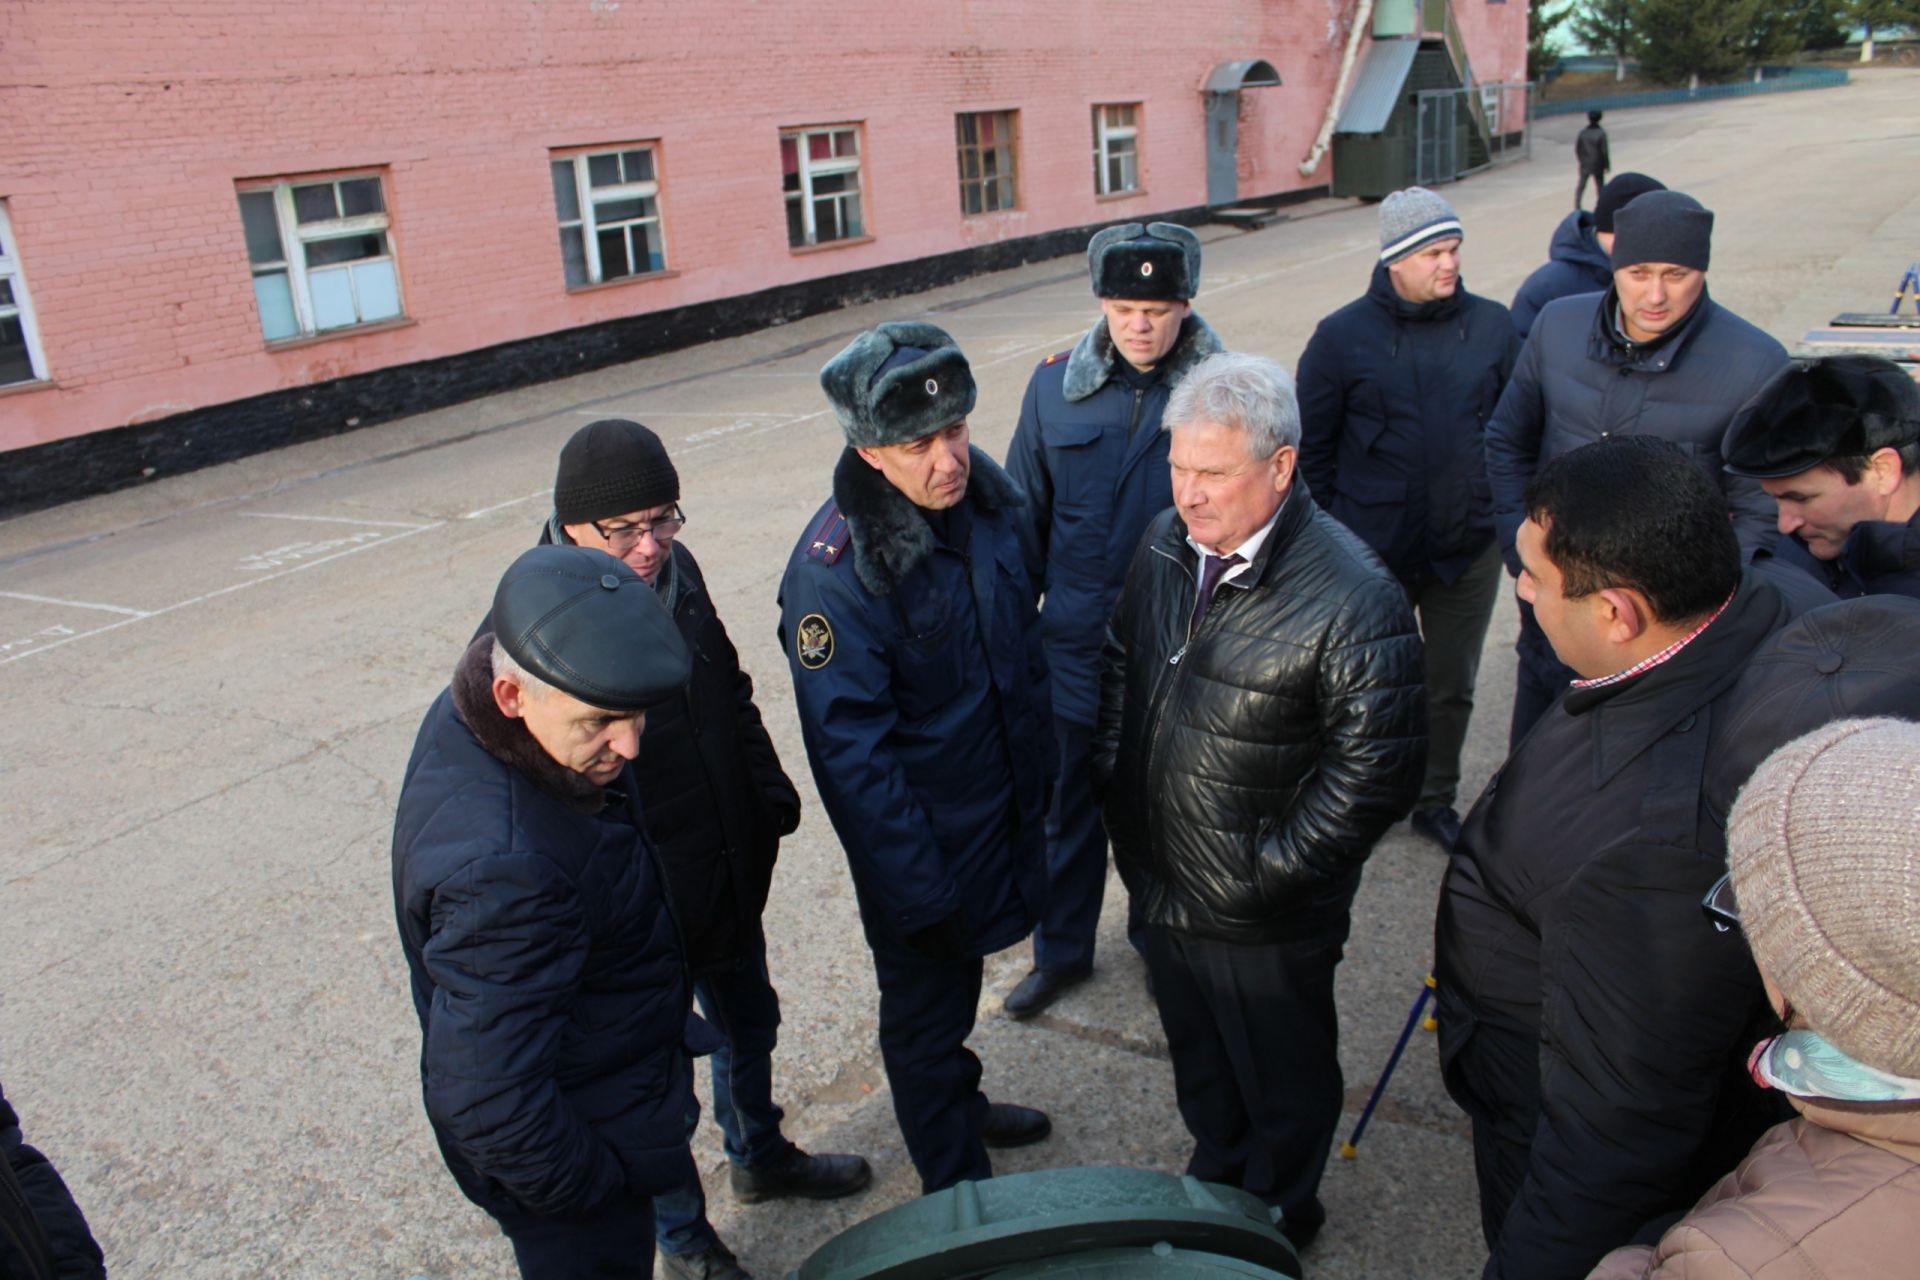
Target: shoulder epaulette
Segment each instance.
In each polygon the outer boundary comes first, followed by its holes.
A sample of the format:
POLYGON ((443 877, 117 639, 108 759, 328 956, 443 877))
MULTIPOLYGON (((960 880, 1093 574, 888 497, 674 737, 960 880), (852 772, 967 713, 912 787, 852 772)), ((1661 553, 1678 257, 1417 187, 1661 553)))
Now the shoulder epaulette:
POLYGON ((847 521, 835 504, 829 504, 819 524, 810 536, 806 556, 810 559, 818 560, 830 566, 838 561, 850 538, 850 529, 847 521))
POLYGON ((1071 355, 1071 349, 1049 355, 1042 362, 1041 367, 1046 367, 1065 360, 1071 355))

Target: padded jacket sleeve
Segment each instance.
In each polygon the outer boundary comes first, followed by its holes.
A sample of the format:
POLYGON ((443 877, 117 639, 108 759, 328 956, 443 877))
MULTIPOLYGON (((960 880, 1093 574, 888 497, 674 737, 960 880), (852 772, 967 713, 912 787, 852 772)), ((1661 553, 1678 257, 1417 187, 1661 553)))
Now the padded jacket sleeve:
POLYGON ((42 1275, 42 1261, 20 1255, 13 1236, 38 1231, 40 1238, 24 1243, 35 1255, 43 1242, 57 1280, 96 1280, 105 1276, 102 1254, 79 1207, 57 1171, 42 1153, 25 1142, 17 1116, 0 1092, 0 1158, 22 1198, 16 1201, 10 1187, 0 1186, 0 1275, 28 1277, 42 1275), (32 1223, 16 1220, 22 1212, 31 1215, 32 1223))
POLYGON ((1485 438, 1488 475, 1493 500, 1495 531, 1510 572, 1517 576, 1519 568, 1514 546, 1518 528, 1525 520, 1525 493, 1536 470, 1544 431, 1546 409, 1541 381, 1539 334, 1537 330, 1521 348, 1504 391, 1489 422, 1485 438))
POLYGON ((1328 335, 1325 323, 1317 327, 1298 363, 1296 380, 1301 422, 1299 468, 1306 479, 1309 491, 1323 507, 1331 503, 1338 469, 1338 454, 1345 416, 1345 400, 1338 344, 1328 335))
POLYGON ((427 1108, 444 1135, 474 1169, 498 1182, 530 1212, 561 1217, 587 1213, 625 1185, 625 1172, 615 1154, 570 1107, 554 1074, 569 1009, 579 988, 588 947, 586 911, 576 884, 553 862, 535 853, 505 853, 472 860, 434 889, 428 937, 421 956, 435 989, 424 1048, 427 1108))
POLYGON ((892 664, 874 612, 887 605, 852 588, 853 566, 791 573, 784 587, 782 632, 792 670, 796 701, 820 792, 859 883, 879 900, 887 924, 901 939, 951 915, 959 908, 959 890, 932 828, 931 819, 910 789, 905 768, 889 743, 900 716, 892 689, 892 664), (832 628, 832 657, 816 670, 801 665, 793 642, 794 626, 810 614, 820 614, 832 628))
POLYGON ((1542 917, 1542 1110, 1527 1170, 1485 1271, 1486 1280, 1580 1280, 1612 1249, 1632 1241, 1649 1221, 1686 1202, 1723 1170, 1701 1168, 1760 997, 1760 982, 1741 938, 1710 929, 1701 918, 1697 903, 1719 873, 1717 862, 1677 848, 1629 844, 1600 854, 1585 865, 1542 917))
POLYGON ((1017 509, 1024 533, 1023 546, 1029 558, 1026 568, 1035 591, 1039 593, 1046 581, 1045 567, 1049 553, 1052 522, 1053 487, 1044 449, 1038 411, 1040 379, 1037 375, 1030 379, 1023 399, 1019 418, 1006 460, 1005 470, 1026 496, 1025 506, 1017 509))
POLYGON ((1322 748, 1318 763, 1281 826, 1261 840, 1261 880, 1270 898, 1284 904, 1355 872, 1387 828, 1407 814, 1417 799, 1426 759, 1425 691, 1422 646, 1406 596, 1395 580, 1380 576, 1353 590, 1331 625, 1317 666, 1322 748))

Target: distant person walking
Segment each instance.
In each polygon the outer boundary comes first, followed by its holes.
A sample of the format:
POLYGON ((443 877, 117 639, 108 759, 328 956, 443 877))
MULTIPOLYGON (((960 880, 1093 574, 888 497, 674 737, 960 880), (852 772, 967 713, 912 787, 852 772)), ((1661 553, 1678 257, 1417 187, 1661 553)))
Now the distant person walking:
POLYGON ((1582 209, 1587 181, 1591 178, 1598 198, 1611 169, 1608 136, 1601 124, 1603 113, 1597 110, 1588 112, 1588 123, 1575 138, 1574 148, 1580 175, 1576 188, 1575 210, 1582 209))

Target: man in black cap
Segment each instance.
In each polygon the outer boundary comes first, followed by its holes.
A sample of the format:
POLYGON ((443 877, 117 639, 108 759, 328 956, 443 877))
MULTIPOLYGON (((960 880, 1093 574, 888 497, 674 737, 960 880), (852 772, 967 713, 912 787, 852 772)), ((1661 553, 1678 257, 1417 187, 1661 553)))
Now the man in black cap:
POLYGON ((1790 362, 1738 412, 1727 430, 1723 450, 1727 472, 1752 478, 1778 503, 1779 541, 1758 554, 1810 571, 1842 599, 1875 593, 1920 597, 1920 388, 1906 371, 1884 358, 1866 355, 1839 355, 1790 362))
MULTIPOLYGON (((1102 229, 1088 247, 1089 272, 1104 316, 1068 351, 1046 357, 1030 378, 1006 467, 1028 496, 1024 514, 1041 559, 1042 631, 1050 673, 1057 766, 1053 804, 1047 819, 1048 883, 1033 941, 1034 967, 1003 1003, 1014 1018, 1033 1017, 1090 974, 1107 872, 1107 840, 1090 787, 1089 746, 1096 712, 1100 644, 1132 554, 1150 518, 1173 503, 1161 417, 1171 389, 1188 369, 1222 347, 1214 332, 1189 305, 1198 288, 1202 252, 1195 233, 1180 225, 1129 223, 1102 229)), ((1141 925, 1130 906, 1129 935, 1137 944, 1141 925)))
POLYGON ((1611 168, 1608 137, 1601 123, 1603 112, 1591 109, 1587 114, 1588 122, 1575 139, 1574 147, 1579 173, 1579 180, 1576 187, 1575 210, 1581 209, 1587 182, 1592 180, 1597 197, 1611 168))
MULTIPOLYGON (((657 434, 638 422, 608 418, 580 428, 562 449, 544 541, 596 547, 625 561, 656 592, 697 661, 687 685, 652 710, 633 771, 647 830, 660 856, 670 897, 683 927, 698 1006, 727 1041, 710 1058, 714 1117, 724 1136, 734 1197, 748 1204, 789 1195, 823 1200, 857 1192, 871 1181, 868 1163, 854 1155, 809 1155, 781 1134, 782 1111, 772 1097, 772 1057, 780 1021, 779 998, 769 979, 762 920, 780 840, 798 827, 800 799, 783 768, 698 563, 679 534, 685 523, 677 471, 657 434)), ((734 1280, 745 1275, 708 1221, 703 1189, 696 1172, 684 1186, 655 1200, 657 1236, 666 1275, 694 1280, 734 1280)))
MULTIPOLYGON (((1564 297, 1546 305, 1538 318, 1487 428, 1486 446, 1496 525, 1511 574, 1521 571, 1513 543, 1526 514, 1526 488, 1544 463, 1583 444, 1621 434, 1651 434, 1681 444, 1722 491, 1743 554, 1749 555, 1773 539, 1774 504, 1752 479, 1726 475, 1721 466, 1720 443, 1731 416, 1788 358, 1780 342, 1712 300, 1706 289, 1713 215, 1687 194, 1662 189, 1640 195, 1616 213, 1612 286, 1604 293, 1564 297)), ((1523 606, 1518 677, 1509 742, 1515 745, 1574 678, 1523 606)))
POLYGON ((475 638, 421 724, 397 807, 392 852, 396 914, 423 1036, 421 1063, 426 1108, 445 1161, 464 1193, 500 1223, 528 1280, 651 1276, 654 1239, 652 1197, 681 1188, 692 1171, 687 1139, 697 1119, 689 1051, 711 1050, 718 1038, 692 1011, 680 932, 666 902, 658 859, 641 823, 633 771, 647 712, 687 684, 689 652, 655 593, 629 568, 589 548, 542 546, 521 554, 500 581, 491 612, 497 631, 475 638))
POLYGON ((1510 309, 1514 328, 1522 340, 1527 337, 1540 310, 1555 298, 1606 290, 1613 283, 1611 252, 1615 237, 1614 218, 1619 209, 1641 194, 1667 188, 1647 175, 1629 172, 1615 176, 1601 189, 1592 214, 1577 208, 1560 221, 1550 241, 1549 260, 1528 276, 1514 296, 1510 309))
POLYGON ((897 1118, 925 1192, 992 1176, 985 1148, 1040 1142, 1052 1127, 1043 1112, 987 1100, 980 1090, 981 1063, 966 1047, 981 991, 984 955, 1017 944, 1031 929, 1046 884, 1044 826, 1052 774, 1046 677, 1017 487, 995 463, 969 445, 967 417, 977 398, 970 366, 951 337, 931 324, 900 321, 861 334, 822 369, 821 380, 848 442, 834 473, 833 494, 795 548, 782 581, 780 639, 788 653, 803 736, 822 801, 846 852, 880 991, 879 1038, 897 1118))

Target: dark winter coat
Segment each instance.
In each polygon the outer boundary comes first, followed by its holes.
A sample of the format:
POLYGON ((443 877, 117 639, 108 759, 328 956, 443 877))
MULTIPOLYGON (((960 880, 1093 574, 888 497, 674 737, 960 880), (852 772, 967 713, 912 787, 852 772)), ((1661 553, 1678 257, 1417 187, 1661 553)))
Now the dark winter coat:
POLYGON ((1582 445, 1616 434, 1651 434, 1681 445, 1725 493, 1744 555, 1749 555, 1775 538, 1777 505, 1753 480, 1724 473, 1720 444, 1731 416, 1788 357, 1779 342, 1731 312, 1717 306, 1704 290, 1692 313, 1660 343, 1631 344, 1614 323, 1617 300, 1611 288, 1604 295, 1581 295, 1553 301, 1540 313, 1487 430, 1487 452, 1497 531, 1510 567, 1517 573, 1512 541, 1525 516, 1524 491, 1541 464, 1582 445))
MULTIPOLYGON (((649 710, 634 773, 646 826, 661 859, 676 916, 683 925, 689 966, 695 974, 738 965, 758 933, 781 838, 798 828, 800 797, 783 769, 753 697, 753 679, 744 672, 693 554, 676 540, 655 584, 694 660, 687 688, 649 710)), ((539 540, 543 544, 573 542, 557 519, 550 519, 539 540)), ((490 614, 480 632, 493 630, 490 614)))
POLYGON ((1608 136, 1604 128, 1596 124, 1589 124, 1583 128, 1576 137, 1574 147, 1578 166, 1583 174, 1596 174, 1604 176, 1611 168, 1608 136))
POLYGON ((1044 884, 1044 817, 1048 806, 1053 756, 1045 666, 1015 486, 997 464, 975 448, 965 498, 941 520, 953 542, 939 538, 921 510, 849 448, 836 468, 832 494, 792 553, 780 590, 780 639, 789 657, 802 732, 821 800, 845 849, 870 946, 899 955, 914 935, 935 927, 952 930, 954 944, 976 957, 1010 946, 1029 932, 1044 884))
POLYGON ((1559 223, 1550 239, 1549 260, 1530 274, 1517 291, 1510 308, 1514 330, 1525 340, 1543 306, 1559 298, 1608 290, 1613 284, 1613 270, 1610 257, 1598 242, 1591 213, 1576 209, 1559 223))
POLYGON ((393 866, 396 912, 423 1035, 421 1064, 427 1112, 449 1167, 468 1196, 492 1214, 585 1215, 616 1195, 649 1196, 675 1188, 686 1170, 686 1140, 699 1111, 691 1090, 690 1053, 717 1045, 713 1031, 690 1012, 690 986, 655 855, 642 827, 631 768, 605 790, 553 761, 519 723, 499 714, 491 694, 490 635, 470 646, 450 686, 429 709, 407 768, 395 820, 393 866))
POLYGON ((1885 594, 1920 598, 1920 514, 1907 522, 1863 521, 1853 527, 1837 558, 1828 562, 1815 557, 1795 535, 1783 535, 1756 555, 1756 564, 1769 560, 1807 572, 1842 599, 1885 594))
POLYGON ((1031 376, 1007 460, 1007 471, 1028 496, 1024 515, 1042 566, 1038 576, 1045 597, 1040 621, 1051 680, 1054 715, 1061 720, 1090 727, 1096 715, 1100 644, 1130 561, 1149 520, 1173 503, 1162 415, 1171 389, 1194 364, 1222 349, 1219 339, 1199 315, 1190 313, 1175 344, 1147 386, 1116 372, 1116 355, 1105 319, 1084 334, 1071 351, 1046 358, 1031 376))
MULTIPOLYGON (((1756 971, 1738 933, 1718 933, 1704 923, 1698 903, 1725 868, 1724 819, 1705 801, 1711 759, 1724 753, 1730 695, 1743 666, 1801 607, 1772 583, 1747 574, 1725 612, 1671 660, 1609 687, 1572 690, 1548 710, 1492 780, 1467 818, 1443 885, 1436 937, 1441 1062, 1448 1090, 1477 1125, 1503 1137, 1515 1160, 1506 1179, 1482 1177, 1482 1210, 1494 1239, 1488 1280, 1575 1280, 1651 1220, 1680 1213, 1736 1163, 1779 1112, 1745 1073, 1745 1055, 1771 1018, 1756 971)), ((1765 734, 1764 723, 1749 720, 1742 732, 1765 734)))
POLYGON ((58 1172, 43 1154, 24 1140, 18 1117, 0 1091, 0 1276, 8 1280, 103 1280, 103 1255, 84 1217, 58 1172))
POLYGON ((1364 540, 1404 584, 1451 583, 1489 546, 1494 535, 1486 474, 1483 433, 1513 367, 1519 345, 1504 306, 1458 288, 1452 296, 1414 305, 1399 297, 1384 266, 1376 265, 1367 294, 1321 320, 1299 361, 1298 385, 1302 430, 1299 468, 1328 512, 1364 540))
POLYGON ((1283 939, 1319 923, 1316 909, 1346 902, 1378 837, 1412 808, 1423 775, 1426 741, 1421 645, 1406 595, 1364 543, 1318 508, 1298 480, 1248 570, 1221 585, 1191 644, 1186 633, 1197 590, 1197 559, 1176 510, 1156 518, 1134 560, 1104 645, 1100 717, 1093 745, 1093 771, 1117 865, 1149 922, 1205 938, 1249 944, 1283 939))

